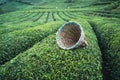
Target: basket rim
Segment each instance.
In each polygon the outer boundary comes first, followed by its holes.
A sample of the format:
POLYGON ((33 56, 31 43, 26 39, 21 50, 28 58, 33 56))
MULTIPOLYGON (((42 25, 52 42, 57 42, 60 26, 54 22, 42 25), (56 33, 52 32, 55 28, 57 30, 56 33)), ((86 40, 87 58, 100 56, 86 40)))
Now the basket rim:
POLYGON ((56 40, 59 47, 63 49, 71 49, 79 47, 82 43, 82 42, 84 39, 84 34, 82 26, 77 22, 67 22, 61 26, 58 30, 56 34, 56 40), (65 25, 67 25, 68 24, 77 24, 80 30, 81 30, 80 34, 82 34, 78 37, 80 37, 78 41, 72 46, 68 47, 66 47, 60 44, 62 43, 60 39, 60 34, 63 29, 64 29, 65 25))

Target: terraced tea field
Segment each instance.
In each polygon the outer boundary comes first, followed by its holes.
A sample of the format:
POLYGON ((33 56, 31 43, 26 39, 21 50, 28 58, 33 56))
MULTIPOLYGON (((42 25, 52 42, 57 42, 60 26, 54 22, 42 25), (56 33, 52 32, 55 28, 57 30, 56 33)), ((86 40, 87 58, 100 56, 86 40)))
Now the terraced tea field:
POLYGON ((94 0, 74 0, 71 2, 65 2, 70 0, 62 0, 60 1, 50 0, 0 0, 0 57, 0 80, 120 80, 120 0, 107 0, 103 1, 103 0, 98 1, 94 0), (82 26, 85 33, 87 42, 88 42, 88 46, 71 50, 65 50, 59 48, 56 42, 56 32, 61 26, 67 22, 71 22, 73 21, 78 23, 82 26), (11 5, 16 4, 13 11, 7 11, 6 6, 11 5))

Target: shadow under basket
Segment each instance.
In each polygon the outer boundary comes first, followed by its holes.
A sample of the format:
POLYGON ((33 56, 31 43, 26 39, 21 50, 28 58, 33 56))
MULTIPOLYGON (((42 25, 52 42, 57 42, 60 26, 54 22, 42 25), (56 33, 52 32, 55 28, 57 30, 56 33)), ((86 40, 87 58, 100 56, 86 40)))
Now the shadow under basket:
POLYGON ((85 35, 83 29, 81 25, 75 22, 68 22, 66 23, 59 28, 56 34, 56 40, 59 47, 63 49, 72 49, 82 46, 87 46, 87 42, 85 38, 85 35))

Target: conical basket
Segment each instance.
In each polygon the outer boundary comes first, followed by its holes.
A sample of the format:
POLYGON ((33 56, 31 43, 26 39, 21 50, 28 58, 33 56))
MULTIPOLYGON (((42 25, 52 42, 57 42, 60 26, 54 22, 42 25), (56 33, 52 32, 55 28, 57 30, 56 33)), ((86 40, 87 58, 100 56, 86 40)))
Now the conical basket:
POLYGON ((72 49, 76 48, 80 46, 86 46, 87 44, 86 40, 85 39, 85 35, 83 29, 81 25, 75 22, 68 22, 66 23, 59 28, 56 34, 56 40, 59 47, 63 49, 72 49))

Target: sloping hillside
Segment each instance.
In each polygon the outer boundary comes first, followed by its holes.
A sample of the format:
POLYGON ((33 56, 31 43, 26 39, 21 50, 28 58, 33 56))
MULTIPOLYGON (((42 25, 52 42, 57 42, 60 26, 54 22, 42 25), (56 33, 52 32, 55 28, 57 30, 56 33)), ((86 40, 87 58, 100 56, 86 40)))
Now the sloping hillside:
POLYGON ((120 0, 55 0, 0 0, 0 80, 57 80, 120 80, 120 36, 120 0), (55 39, 56 35, 55 34, 60 27, 65 23, 71 21, 78 22, 82 26, 85 33, 87 42, 88 42, 88 46, 84 48, 78 48, 74 50, 64 50, 59 48, 57 44, 55 39))

